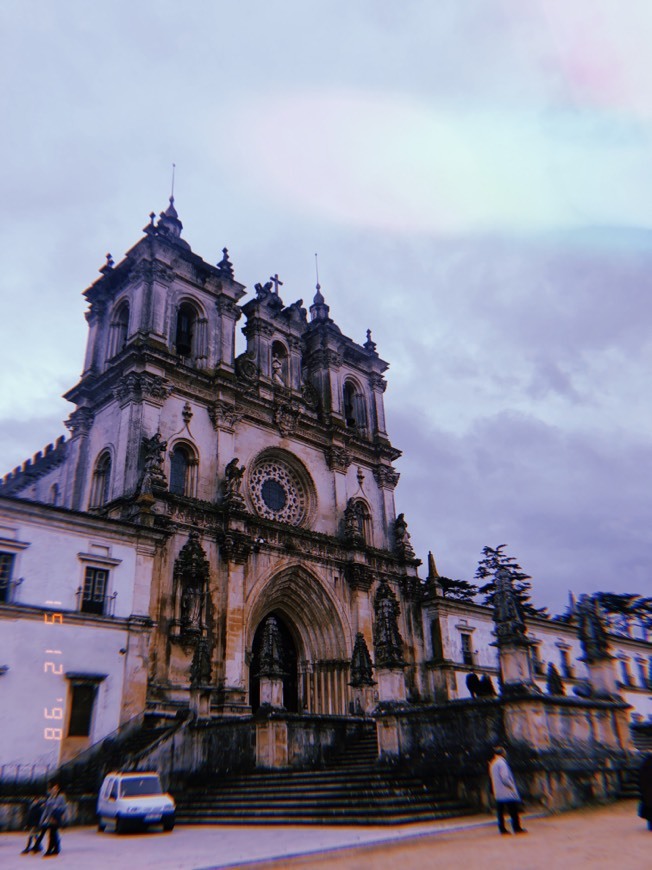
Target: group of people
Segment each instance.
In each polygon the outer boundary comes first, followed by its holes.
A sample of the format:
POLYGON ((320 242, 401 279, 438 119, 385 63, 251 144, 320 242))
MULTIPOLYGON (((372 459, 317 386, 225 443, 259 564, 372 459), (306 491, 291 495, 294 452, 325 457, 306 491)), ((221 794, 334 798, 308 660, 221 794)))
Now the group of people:
POLYGON ((28 830, 28 839, 25 848, 21 854, 36 854, 43 851, 41 844, 47 832, 48 834, 48 844, 43 856, 48 857, 58 855, 61 850, 59 831, 66 821, 67 813, 67 806, 65 798, 57 783, 52 783, 49 787, 47 797, 36 799, 30 806, 27 814, 26 823, 28 830))

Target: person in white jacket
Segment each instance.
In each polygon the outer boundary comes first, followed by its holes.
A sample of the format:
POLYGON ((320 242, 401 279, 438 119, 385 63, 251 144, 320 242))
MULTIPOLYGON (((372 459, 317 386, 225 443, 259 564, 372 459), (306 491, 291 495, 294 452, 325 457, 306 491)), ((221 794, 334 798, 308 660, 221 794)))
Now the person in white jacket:
POLYGON ((509 834, 505 824, 505 810, 509 812, 513 830, 515 834, 527 833, 520 823, 519 813, 520 797, 513 775, 505 758, 506 754, 505 750, 502 746, 494 747, 494 754, 489 766, 489 772, 494 796, 496 803, 498 826, 501 834, 509 834))

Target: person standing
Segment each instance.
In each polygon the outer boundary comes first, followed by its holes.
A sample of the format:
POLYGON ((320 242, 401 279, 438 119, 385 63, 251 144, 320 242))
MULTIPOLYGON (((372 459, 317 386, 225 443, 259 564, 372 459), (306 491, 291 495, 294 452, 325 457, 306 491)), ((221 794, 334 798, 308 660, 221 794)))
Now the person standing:
POLYGON ((38 838, 45 799, 41 797, 33 800, 30 804, 26 815, 25 826, 28 830, 28 839, 25 847, 21 854, 26 854, 31 851, 36 852, 41 851, 40 842, 38 838))
POLYGON ((489 766, 489 773, 493 792, 496 804, 498 827, 501 834, 509 834, 505 822, 505 811, 509 813, 514 834, 528 833, 521 825, 519 814, 520 796, 512 773, 506 760, 506 752, 502 746, 494 747, 494 753, 489 766))
POLYGON ((652 754, 648 754, 645 758, 639 770, 639 787, 640 793, 639 816, 647 821, 648 830, 652 831, 652 754))
POLYGON ((44 858, 59 854, 61 850, 59 830, 66 821, 67 809, 66 800, 57 782, 53 782, 49 787, 48 795, 43 808, 43 812, 40 824, 40 831, 32 851, 40 851, 40 844, 47 830, 49 836, 48 845, 44 858))

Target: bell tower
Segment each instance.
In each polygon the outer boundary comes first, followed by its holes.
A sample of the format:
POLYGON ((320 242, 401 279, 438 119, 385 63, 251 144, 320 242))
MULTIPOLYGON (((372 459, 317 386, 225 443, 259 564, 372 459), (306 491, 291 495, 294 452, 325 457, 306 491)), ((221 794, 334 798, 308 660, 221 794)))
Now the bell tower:
MULTIPOLYGON (((183 227, 171 197, 168 207, 156 220, 153 212, 142 238, 117 265, 109 254, 99 279, 83 293, 89 304, 87 315, 89 330, 83 373, 79 382, 65 397, 77 405, 66 424, 71 430, 62 503, 70 508, 101 510, 105 505, 128 500, 137 494, 143 473, 145 441, 159 433, 166 442, 171 434, 184 442, 185 461, 189 466, 198 459, 197 437, 215 436, 208 415, 215 397, 214 379, 232 379, 234 371, 235 328, 240 312, 237 304, 245 289, 236 281, 226 247, 218 264, 213 266, 196 256, 181 235, 183 227), (93 482, 101 467, 108 482, 103 494, 93 482), (166 403, 166 422, 161 420, 161 411, 166 403)), ((198 492, 198 474, 187 476, 195 478, 194 494, 198 492)), ((171 457, 164 458, 166 471, 171 457)))

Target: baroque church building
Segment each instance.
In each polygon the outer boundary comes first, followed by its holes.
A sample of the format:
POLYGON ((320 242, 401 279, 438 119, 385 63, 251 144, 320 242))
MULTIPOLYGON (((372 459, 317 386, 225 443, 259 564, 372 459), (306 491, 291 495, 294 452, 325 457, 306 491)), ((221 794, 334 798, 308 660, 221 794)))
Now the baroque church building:
POLYGON ((454 786, 463 767, 476 784, 472 802, 483 803, 486 749, 498 740, 524 748, 529 795, 538 800, 553 793, 557 807, 581 800, 587 768, 603 777, 594 794, 613 795, 617 776, 612 760, 629 752, 625 724, 632 708, 641 716, 652 714, 652 647, 646 638, 611 638, 615 656, 603 644, 595 655, 571 625, 533 619, 529 636, 514 604, 503 627, 489 608, 443 598, 434 561, 421 581, 405 518, 394 510, 399 452, 389 440, 384 413, 385 363, 368 332, 362 345, 341 334, 318 284, 311 306, 282 302, 278 274, 257 285, 247 300, 226 250, 216 266, 191 251, 171 197, 169 207, 145 227, 143 236, 117 265, 108 254, 99 279, 85 291, 89 330, 83 373, 66 397, 75 407, 66 423, 70 432, 0 481, 0 687, 3 691, 0 782, 7 766, 42 765, 51 770, 154 716, 186 723, 221 723, 220 740, 199 727, 181 745, 173 733, 139 761, 169 771, 234 770, 236 756, 245 768, 314 765, 350 736, 351 723, 377 731, 378 756, 446 774, 454 786), (544 695, 548 665, 557 664, 568 686, 591 682, 590 694, 570 699, 559 682, 544 695), (586 762, 571 789, 564 747, 586 762), (247 350, 236 353, 236 330, 241 319, 247 350), (541 755, 544 774, 531 773, 533 752, 541 755), (478 674, 483 677, 490 697, 476 698, 478 674))
MULTIPOLYGON (((282 706, 289 711, 336 714, 365 709, 377 699, 367 664, 374 649, 374 613, 385 605, 398 615, 399 648, 386 654, 401 664, 399 683, 389 676, 386 692, 400 700, 428 694, 417 662, 423 658, 419 615, 413 606, 417 564, 403 517, 395 516, 394 491, 399 476, 392 464, 400 455, 387 436, 383 403, 386 363, 379 356, 369 331, 363 345, 341 334, 318 287, 308 314, 300 299, 286 306, 280 296, 278 275, 255 287, 255 296, 244 302, 245 288, 237 281, 226 249, 216 267, 202 260, 182 237, 182 227, 172 199, 166 211, 144 228, 144 236, 118 265, 108 256, 100 278, 85 291, 89 329, 83 374, 65 397, 77 406, 66 423, 71 435, 5 479, 0 493, 157 531, 149 599, 135 615, 150 618, 146 703, 162 706, 188 705, 196 669, 203 670, 202 684, 211 685, 210 710, 230 715, 251 713, 261 704, 261 658, 271 630, 282 676, 282 706), (236 357, 235 331, 242 317, 247 350, 236 357), (350 671, 355 650, 358 668, 350 671)), ((77 601, 72 590, 59 609, 107 615, 113 594, 111 564, 89 565, 77 601)))

